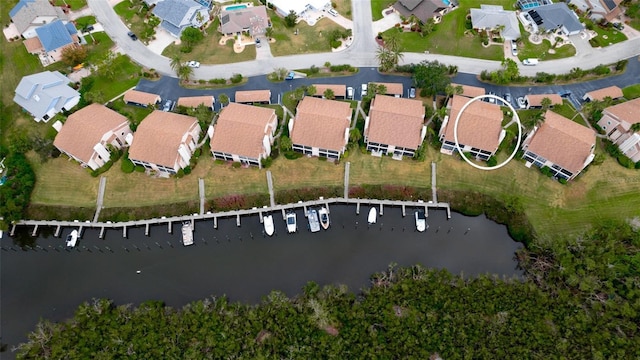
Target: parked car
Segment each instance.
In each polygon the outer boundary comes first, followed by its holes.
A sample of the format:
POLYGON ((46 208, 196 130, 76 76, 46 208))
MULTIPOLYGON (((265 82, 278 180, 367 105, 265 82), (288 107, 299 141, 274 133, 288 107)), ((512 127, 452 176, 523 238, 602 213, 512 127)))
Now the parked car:
POLYGON ((328 13, 335 17, 337 17, 339 14, 338 13, 335 9, 331 8, 328 11, 328 13))
POLYGON ((349 99, 353 99, 354 97, 354 88, 352 87, 347 87, 347 98, 349 99))
POLYGON ((295 73, 292 71, 288 73, 285 79, 286 80, 293 80, 295 76, 295 73))
POLYGON ((517 103, 519 108, 522 109, 526 108, 526 105, 524 97, 518 97, 517 99, 517 103))
POLYGON ((185 64, 188 66, 194 68, 198 68, 200 67, 200 63, 197 61, 189 61, 185 64))
MULTIPOLYGON (((488 102, 492 104, 494 104, 496 100, 493 98, 488 98, 488 102)), ((488 95, 494 95, 495 97, 495 93, 491 91, 489 91, 488 95)))
POLYGON ((531 58, 529 59, 525 59, 522 61, 523 65, 533 66, 538 64, 538 59, 531 58))
POLYGON ((616 22, 618 23, 613 23, 613 25, 612 26, 618 30, 620 30, 620 31, 624 29, 624 25, 621 23, 616 22))
POLYGON ((364 97, 367 95, 368 83, 367 85, 366 83, 361 85, 361 96, 364 97))
POLYGON ((85 27, 83 30, 84 33, 88 33, 94 30, 94 26, 92 25, 88 25, 90 26, 85 27))
POLYGON ((509 104, 511 104, 512 98, 510 93, 505 93, 503 97, 505 101, 509 104))
POLYGON ((163 106, 162 111, 167 112, 171 111, 172 110, 173 102, 170 100, 166 100, 163 106))
POLYGON ((130 30, 127 34, 131 39, 135 41, 136 39, 137 41, 137 36, 132 32, 130 30))
POLYGON ((415 98, 416 96, 416 88, 414 87, 410 87, 409 92, 409 98, 415 98))
POLYGON ((511 40, 511 51, 513 56, 517 56, 518 54, 517 46, 517 42, 515 40, 511 40))

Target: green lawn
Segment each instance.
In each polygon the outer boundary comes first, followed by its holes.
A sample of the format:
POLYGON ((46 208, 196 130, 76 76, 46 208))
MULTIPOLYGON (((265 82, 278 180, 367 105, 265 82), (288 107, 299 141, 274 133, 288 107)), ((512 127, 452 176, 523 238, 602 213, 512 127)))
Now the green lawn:
POLYGON ((371 4, 373 21, 375 21, 379 20, 383 18, 382 11, 388 7, 396 2, 396 0, 371 0, 371 4))
POLYGON ((602 27, 598 25, 593 23, 591 20, 582 18, 582 20, 585 25, 598 33, 598 36, 590 40, 590 44, 594 47, 604 47, 620 42, 627 40, 627 37, 623 33, 612 27, 602 27))
POLYGON ((95 75, 95 81, 91 91, 92 92, 100 94, 100 98, 107 101, 121 94, 125 91, 131 88, 137 84, 140 78, 140 72, 141 68, 130 60, 127 56, 121 55, 116 58, 113 66, 117 70, 112 79, 107 78, 95 75))
POLYGON ((138 38, 144 41, 151 39, 151 37, 155 35, 155 30, 153 24, 149 22, 146 16, 150 15, 157 24, 159 24, 159 19, 151 14, 150 14, 147 6, 142 2, 137 2, 135 6, 133 4, 130 0, 125 0, 114 6, 115 12, 119 15, 127 27, 138 36, 138 38))
POLYGON ((122 98, 118 98, 118 99, 110 104, 110 107, 126 117, 131 120, 131 122, 137 125, 147 116, 153 111, 153 108, 147 107, 142 107, 129 105, 125 104, 122 98))
POLYGON ((627 10, 625 12, 626 16, 627 15, 631 20, 626 24, 631 26, 635 29, 640 31, 640 2, 636 1, 637 2, 632 2, 628 4, 627 10))
POLYGON ((53 2, 55 6, 63 6, 67 4, 71 6, 71 10, 75 11, 87 6, 87 1, 85 0, 54 0, 53 2))
POLYGON ((256 57, 256 49, 254 45, 245 46, 244 50, 240 53, 235 53, 233 48, 234 44, 233 40, 227 41, 225 45, 220 45, 221 34, 217 31, 219 24, 217 17, 207 29, 203 40, 193 46, 193 50, 189 53, 184 53, 180 51, 181 45, 171 44, 163 50, 162 55, 166 56, 170 58, 177 55, 186 60, 195 60, 205 64, 222 64, 246 61, 254 60, 256 57))
POLYGON ((87 26, 90 25, 96 24, 96 20, 95 16, 89 15, 91 16, 84 16, 76 19, 76 26, 79 31, 80 31, 87 26))
POLYGON ((586 126, 587 125, 583 117, 575 109, 569 102, 568 100, 563 100, 563 105, 557 105, 553 107, 552 111, 561 115, 581 125, 586 126))
POLYGON ((629 100, 634 99, 640 97, 640 84, 636 84, 624 88, 623 91, 624 97, 629 100))
POLYGON ((574 56, 576 52, 575 47, 569 44, 553 49, 553 53, 549 52, 552 47, 551 42, 545 39, 541 44, 537 45, 530 42, 526 36, 520 40, 521 47, 520 45, 518 55, 519 59, 536 58, 543 60, 550 60, 564 58, 574 56))
POLYGON ((333 4, 335 4, 335 8, 339 13, 342 16, 348 19, 352 19, 352 7, 351 0, 343 0, 336 2, 334 0, 333 4))
POLYGON ((309 26, 306 22, 302 21, 293 28, 285 28, 283 19, 270 10, 269 13, 274 31, 273 39, 277 40, 269 45, 274 56, 280 56, 311 53, 330 52, 331 48, 328 38, 322 34, 328 34, 331 30, 345 30, 343 28, 327 18, 322 19, 313 26, 309 26), (297 28, 298 36, 294 33, 297 28))

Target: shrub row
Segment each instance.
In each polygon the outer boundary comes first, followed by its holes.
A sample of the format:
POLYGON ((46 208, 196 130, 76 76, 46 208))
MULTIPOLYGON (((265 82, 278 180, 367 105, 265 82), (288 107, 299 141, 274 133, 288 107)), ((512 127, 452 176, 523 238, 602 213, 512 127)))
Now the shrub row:
POLYGON ((352 198, 387 199, 392 200, 401 200, 410 201, 431 199, 431 189, 427 188, 398 185, 381 185, 363 184, 365 185, 349 187, 349 197, 352 198))
POLYGON ((295 189, 278 190, 274 195, 275 201, 280 204, 295 203, 299 201, 305 201, 316 200, 320 197, 329 198, 338 197, 342 197, 343 193, 342 187, 334 186, 329 186, 325 187, 306 187, 295 189))

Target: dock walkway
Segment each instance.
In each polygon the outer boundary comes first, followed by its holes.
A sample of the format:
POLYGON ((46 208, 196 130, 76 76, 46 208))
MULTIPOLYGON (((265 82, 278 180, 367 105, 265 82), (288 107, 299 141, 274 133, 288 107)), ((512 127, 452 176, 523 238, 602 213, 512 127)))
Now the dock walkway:
POLYGON ((401 207, 404 216, 406 207, 423 207, 428 217, 428 209, 445 209, 447 213, 447 218, 451 219, 451 211, 448 203, 436 202, 388 200, 370 199, 330 198, 287 204, 278 204, 268 207, 256 208, 221 212, 168 217, 164 217, 141 220, 121 222, 101 222, 89 221, 81 222, 77 220, 72 221, 58 220, 20 220, 11 227, 10 235, 13 236, 17 226, 34 226, 32 236, 36 236, 38 227, 43 226, 56 227, 55 236, 60 236, 61 228, 77 228, 81 238, 84 229, 89 228, 100 229, 100 238, 102 238, 105 230, 112 229, 122 229, 123 237, 127 237, 127 228, 145 226, 145 235, 149 235, 149 226, 154 225, 166 224, 170 233, 172 223, 178 222, 202 220, 213 220, 214 228, 217 228, 217 218, 236 218, 239 227, 241 216, 258 214, 261 218, 263 213, 281 211, 284 217, 287 210, 294 210, 298 208, 307 209, 308 207, 321 206, 329 208, 329 204, 355 204, 358 213, 361 205, 379 206, 381 216, 384 206, 401 207))

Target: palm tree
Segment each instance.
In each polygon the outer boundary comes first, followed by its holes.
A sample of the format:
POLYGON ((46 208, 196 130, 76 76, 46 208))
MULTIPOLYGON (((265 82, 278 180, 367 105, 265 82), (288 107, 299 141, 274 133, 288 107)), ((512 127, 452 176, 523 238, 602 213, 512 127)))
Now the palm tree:
POLYGON ((225 94, 223 93, 218 96, 218 99, 221 104, 221 106, 227 105, 229 102, 229 97, 225 94))
POLYGON ((308 85, 306 89, 306 94, 309 96, 314 96, 317 92, 317 88, 313 85, 308 85))
POLYGON ((420 31, 421 37, 425 37, 423 36, 428 35, 434 30, 435 26, 435 22, 433 18, 429 18, 426 22, 421 24, 420 27, 420 31))
POLYGON ((395 65, 393 61, 393 55, 391 51, 387 48, 385 47, 379 47, 376 52, 376 57, 379 63, 381 71, 385 72, 391 69, 395 65))
POLYGON ((323 96, 327 99, 333 100, 335 97, 334 91, 331 89, 326 89, 323 94, 323 96))
POLYGON ((547 97, 545 97, 541 100, 541 104, 543 111, 545 111, 549 109, 551 107, 552 103, 551 99, 547 97))
POLYGON ((193 76, 194 72, 193 68, 190 67, 186 65, 181 65, 178 70, 177 73, 178 76, 182 81, 187 82, 190 80, 191 76, 193 76))
POLYGON ((397 32, 390 32, 390 33, 383 37, 385 47, 392 51, 395 51, 400 49, 400 40, 399 33, 397 32))
POLYGON ((272 27, 267 27, 265 30, 265 35, 267 36, 268 40, 271 40, 274 31, 272 27))
POLYGON ((171 68, 178 74, 180 70, 180 67, 182 67, 182 63, 180 55, 174 55, 171 59, 170 64, 171 68))
POLYGON ((630 131, 634 133, 640 131, 640 122, 638 122, 633 124, 632 124, 630 128, 630 131))

